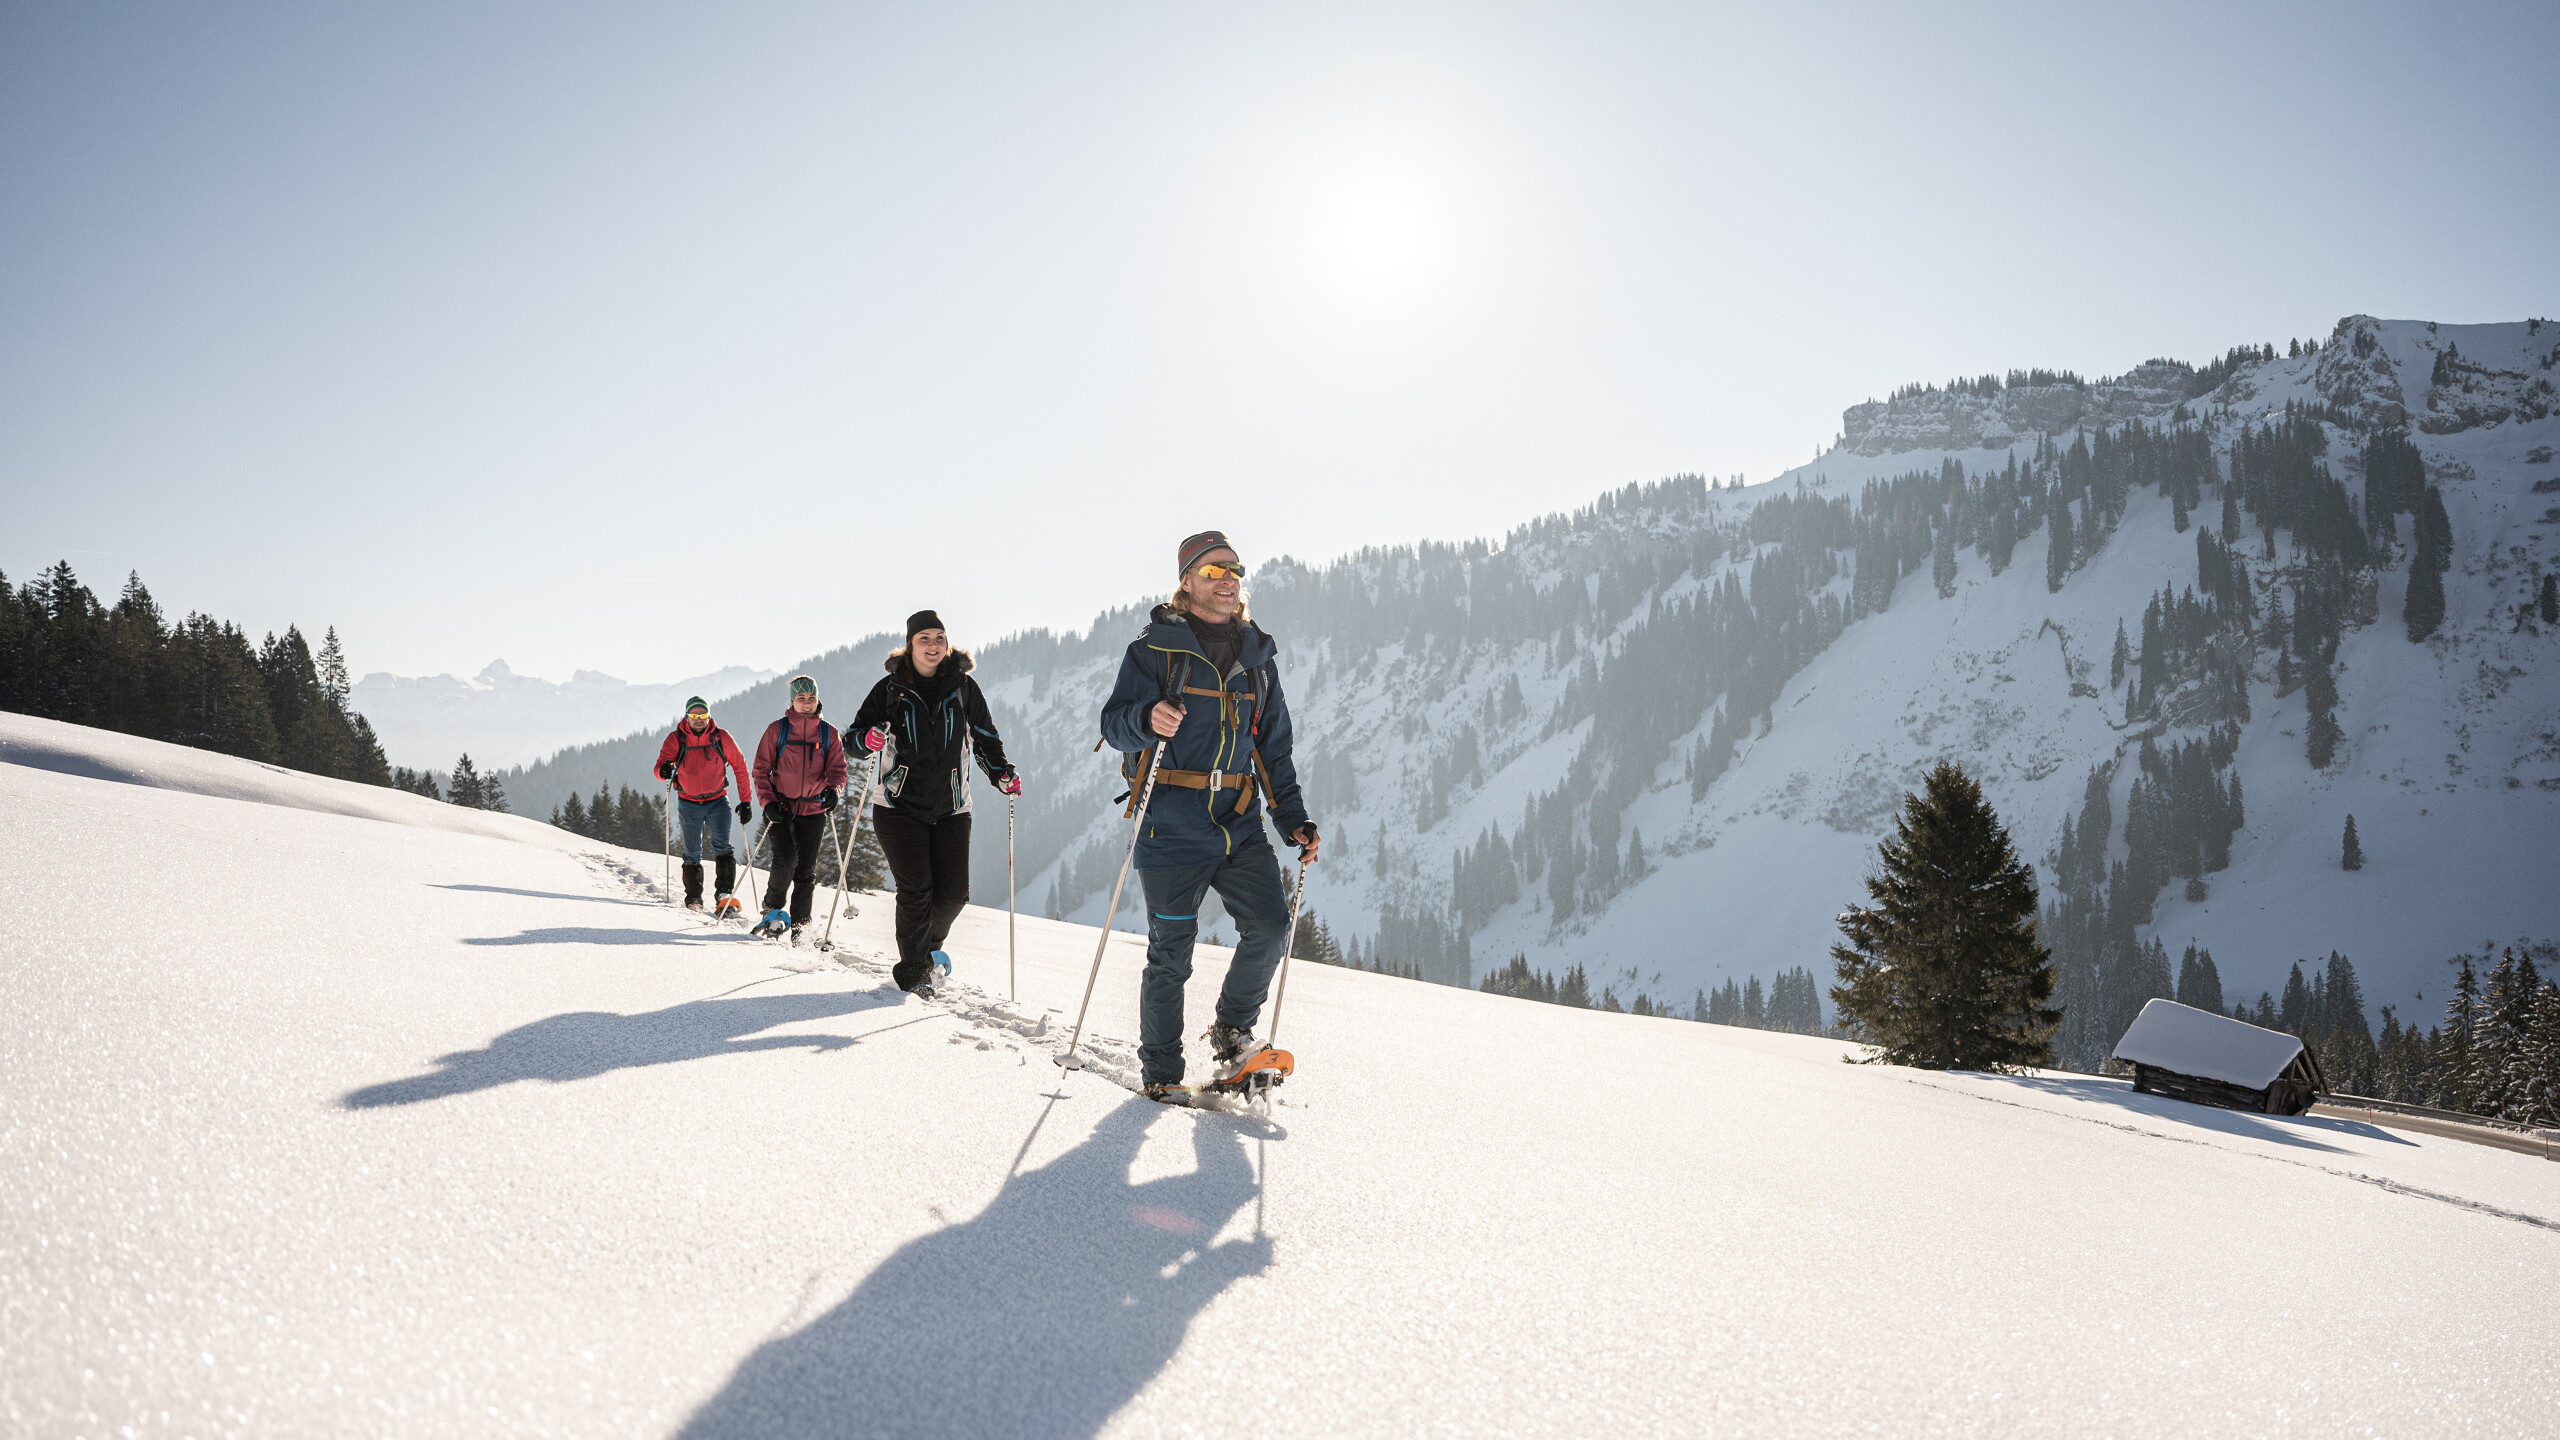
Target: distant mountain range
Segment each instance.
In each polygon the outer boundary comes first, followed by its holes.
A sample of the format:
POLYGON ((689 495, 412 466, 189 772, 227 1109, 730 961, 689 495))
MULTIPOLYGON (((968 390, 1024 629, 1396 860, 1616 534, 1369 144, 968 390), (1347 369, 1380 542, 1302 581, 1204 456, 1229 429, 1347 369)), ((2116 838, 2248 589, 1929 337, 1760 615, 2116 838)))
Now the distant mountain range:
POLYGON ((720 700, 778 674, 739 666, 666 684, 636 685, 596 672, 580 670, 564 683, 517 675, 499 659, 468 680, 449 675, 413 678, 374 672, 352 686, 351 705, 371 722, 393 764, 445 772, 467 751, 480 769, 522 765, 561 749, 644 726, 672 724, 690 694, 720 700))

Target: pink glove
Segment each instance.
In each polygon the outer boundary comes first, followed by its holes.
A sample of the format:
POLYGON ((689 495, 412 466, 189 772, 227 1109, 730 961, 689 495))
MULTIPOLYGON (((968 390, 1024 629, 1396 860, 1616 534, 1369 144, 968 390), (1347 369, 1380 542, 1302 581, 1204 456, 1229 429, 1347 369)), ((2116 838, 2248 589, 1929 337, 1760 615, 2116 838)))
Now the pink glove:
POLYGON ((1021 795, 1022 785, 1018 771, 1009 770, 996 781, 996 788, 1002 793, 1012 796, 1021 795))
POLYGON ((864 731, 858 740, 866 751, 877 752, 884 748, 888 741, 888 735, 885 728, 876 726, 864 731))

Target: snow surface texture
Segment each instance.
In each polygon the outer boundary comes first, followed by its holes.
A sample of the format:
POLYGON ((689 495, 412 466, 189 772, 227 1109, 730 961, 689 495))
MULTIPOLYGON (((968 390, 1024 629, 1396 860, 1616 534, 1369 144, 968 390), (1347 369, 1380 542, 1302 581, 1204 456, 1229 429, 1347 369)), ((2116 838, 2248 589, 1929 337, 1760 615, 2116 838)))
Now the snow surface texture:
POLYGON ((668 684, 636 685, 593 671, 578 671, 565 684, 515 674, 499 659, 469 680, 450 675, 410 678, 379 672, 366 675, 351 688, 350 704, 372 723, 393 764, 448 772, 460 754, 469 753, 480 770, 522 765, 561 749, 656 726, 662 732, 679 718, 686 698, 699 693, 715 703, 772 677, 774 672, 735 666, 668 684))
MULTIPOLYGON (((693 925, 655 900, 658 861, 498 816, 446 827, 424 802, 367 812, 374 793, 121 737, 11 720, 0 778, 0 857, 36 903, 0 913, 0 1418, 32 1436, 1025 1436, 1279 1434, 2539 1434, 2560 1376, 2560 1163, 2334 1119, 2283 1119, 2185 1106, 2094 1077, 1949 1075, 1840 1064, 1836 1042, 1539 1005, 1324 967, 1294 967, 1279 1038, 1301 1061, 1270 1119, 1157 1108, 1123 1089, 1140 953, 1114 939, 1091 1021, 1107 1074, 1054 1069, 1096 932, 1026 918, 1017 1004, 1006 1001, 1003 911, 973 907, 955 930, 952 1004, 905 999, 884 984, 886 900, 864 896, 843 961, 693 925)), ((1191 992, 1200 1025, 1225 955, 1204 952, 1191 992)))
POLYGON ((2112 1051, 2118 1059, 2254 1089, 2267 1087, 2304 1048, 2300 1038, 2242 1023, 2230 1017, 2156 998, 2149 1000, 2112 1051))

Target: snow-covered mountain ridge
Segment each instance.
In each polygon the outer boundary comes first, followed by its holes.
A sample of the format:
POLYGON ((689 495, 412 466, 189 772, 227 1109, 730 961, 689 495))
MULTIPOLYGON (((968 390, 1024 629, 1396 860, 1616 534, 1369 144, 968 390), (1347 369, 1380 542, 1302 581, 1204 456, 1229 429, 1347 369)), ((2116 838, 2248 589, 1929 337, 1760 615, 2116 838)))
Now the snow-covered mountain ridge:
MULTIPOLYGON (((2202 369, 2164 361, 2092 383, 2055 371, 1914 388, 1845 413, 1842 443, 1809 465, 1744 489, 1688 478, 1625 487, 1492 540, 1367 550, 1319 567, 1254 554, 1253 613, 1279 640, 1309 799, 1330 840, 1308 904, 1351 949, 1452 981, 1518 955, 1682 1006, 1725 979, 1830 965, 1827 952, 1899 796, 1941 755, 1974 769, 2057 904, 2055 941, 2088 1015, 2136 1002, 2148 945, 2211 950, 2230 1001, 2280 990, 2293 961, 2346 952, 2371 1004, 2433 1018, 2446 955, 2492 938, 2560 936, 2560 901, 2545 879, 2560 833, 2560 631, 2534 608, 2542 578, 2560 570, 2560 421, 2549 413, 2559 329, 2541 322, 2451 327, 2351 315, 2311 350, 2238 349, 2202 369), (2441 628, 2412 644, 2402 618, 2428 485, 2450 527, 2441 628), (2388 524, 2368 523, 2365 456, 2376 437, 2409 420, 2418 478, 2383 477, 2388 524), (2335 688, 2333 755, 2310 765, 2311 699, 2335 688), (2362 828, 2366 869, 2338 868, 2347 815, 2362 828), (2064 848, 2097 809, 2105 849, 2064 848), (2171 603, 2145 655, 2145 616, 2165 590, 2171 603), (2128 634, 2125 674, 2113 673, 2117 626, 2128 634), (2324 661, 2315 684, 2297 630, 2324 661)), ((1095 710, 1144 607, 1133 604, 1078 636, 1034 632, 978 647, 979 677, 1027 777, 1018 850, 1026 906, 1097 922, 1125 839, 1112 756, 1091 754, 1095 710)), ((976 831, 979 894, 1002 882, 1004 831, 991 815, 976 831)), ((827 657, 854 684, 877 674, 877 641, 827 657)), ((650 736, 594 756, 640 778, 650 736)))
POLYGON ((671 724, 688 696, 700 694, 717 701, 771 678, 774 672, 735 666, 666 684, 636 685, 595 671, 578 670, 567 683, 517 675, 500 659, 473 677, 403 677, 381 672, 366 675, 351 688, 351 704, 373 724, 394 764, 443 772, 467 751, 481 769, 524 764, 560 749, 628 732, 633 727, 663 721, 671 724))

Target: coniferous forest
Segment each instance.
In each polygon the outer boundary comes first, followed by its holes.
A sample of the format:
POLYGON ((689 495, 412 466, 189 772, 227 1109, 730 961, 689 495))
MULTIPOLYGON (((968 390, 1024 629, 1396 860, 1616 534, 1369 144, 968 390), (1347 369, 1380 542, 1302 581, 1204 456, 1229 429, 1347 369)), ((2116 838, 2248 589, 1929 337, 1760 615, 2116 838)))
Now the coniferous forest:
POLYGON ((102 604, 63 560, 32 581, 14 588, 0 574, 0 708, 197 748, 338 779, 388 786, 393 774, 370 724, 348 706, 349 675, 336 631, 329 629, 316 653, 296 626, 255 643, 238 626, 197 613, 169 621, 136 573, 112 605, 102 604))

